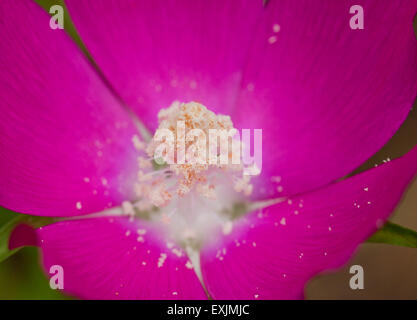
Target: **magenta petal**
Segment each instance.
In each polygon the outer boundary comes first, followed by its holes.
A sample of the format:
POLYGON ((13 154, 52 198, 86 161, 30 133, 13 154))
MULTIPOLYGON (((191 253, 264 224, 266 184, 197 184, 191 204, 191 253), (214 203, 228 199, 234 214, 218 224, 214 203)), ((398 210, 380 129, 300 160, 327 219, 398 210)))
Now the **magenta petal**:
POLYGON ((10 235, 8 247, 10 251, 11 250, 24 246, 36 246, 37 242, 37 238, 36 231, 34 228, 29 225, 25 224, 20 224, 15 227, 10 235))
POLYGON ((380 227, 391 213, 399 201, 405 189, 417 172, 417 146, 409 153, 400 159, 314 192, 298 196, 283 202, 252 213, 236 223, 232 232, 218 242, 202 249, 201 264, 203 277, 210 295, 216 299, 297 299, 302 297, 305 284, 312 277, 323 270, 338 268, 348 261, 356 247, 380 227))
POLYGON ((53 265, 59 265, 63 267, 64 273, 64 291, 83 299, 207 299, 204 291, 184 251, 172 243, 165 240, 162 233, 148 222, 129 222, 128 218, 119 218, 107 217, 65 221, 37 229, 38 244, 42 250, 43 262, 47 274, 53 265))
POLYGON ((68 216, 100 211, 131 196, 131 178, 135 178, 136 156, 131 140, 136 130, 120 104, 109 91, 71 40, 62 29, 52 30, 49 25, 50 16, 31 0, 0 1, 0 61, 1 69, 0 78, 1 110, 0 125, 0 205, 22 213, 51 216, 68 216))
POLYGON ((166 108, 175 100, 186 102, 194 100, 200 102, 215 111, 228 112, 234 103, 240 86, 242 72, 246 61, 249 45, 253 38, 256 23, 262 12, 262 0, 244 1, 196 1, 192 0, 120 1, 109 0, 83 1, 66 0, 70 14, 86 46, 107 78, 126 102, 136 110, 142 120, 153 130, 156 126, 156 115, 160 108, 166 108))
POLYGON ((234 123, 240 128, 259 128, 263 130, 263 166, 262 177, 254 191, 257 198, 265 198, 299 193, 313 189, 345 176, 376 152, 389 140, 405 119, 415 99, 417 90, 417 42, 411 22, 417 11, 417 0, 405 1, 395 0, 385 1, 375 0, 359 1, 364 9, 364 30, 352 30, 348 24, 352 15, 348 11, 355 2, 342 0, 333 1, 271 0, 263 17, 242 83, 242 91, 237 103, 237 112, 234 123), (279 184, 270 181, 271 176, 282 177, 279 184))

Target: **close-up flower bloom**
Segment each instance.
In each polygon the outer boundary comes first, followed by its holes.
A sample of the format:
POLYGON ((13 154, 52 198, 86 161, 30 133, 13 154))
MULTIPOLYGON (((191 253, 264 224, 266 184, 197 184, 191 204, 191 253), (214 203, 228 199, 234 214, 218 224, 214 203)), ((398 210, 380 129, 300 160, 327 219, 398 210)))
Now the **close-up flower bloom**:
POLYGON ((51 266, 60 265, 65 272, 65 294, 85 299, 303 299, 306 283, 319 273, 340 268, 350 260, 357 247, 383 226, 396 207, 417 171, 417 146, 397 159, 387 161, 361 173, 351 174, 390 140, 408 116, 417 95, 417 40, 413 29, 417 0, 363 0, 364 29, 354 30, 349 25, 351 1, 263 0, 163 0, 97 0, 93 1, 65 0, 66 8, 89 55, 85 55, 65 30, 50 28, 51 16, 32 0, 0 1, 0 109, 0 206, 18 213, 53 218, 38 228, 21 223, 10 233, 9 249, 35 245, 40 248, 42 265, 47 275, 51 266), (158 165, 152 159, 158 129, 171 129, 177 139, 181 134, 175 126, 179 120, 185 121, 185 130, 200 129, 205 133, 213 129, 262 130, 262 165, 255 166, 256 175, 244 175, 244 166, 224 165, 158 165))

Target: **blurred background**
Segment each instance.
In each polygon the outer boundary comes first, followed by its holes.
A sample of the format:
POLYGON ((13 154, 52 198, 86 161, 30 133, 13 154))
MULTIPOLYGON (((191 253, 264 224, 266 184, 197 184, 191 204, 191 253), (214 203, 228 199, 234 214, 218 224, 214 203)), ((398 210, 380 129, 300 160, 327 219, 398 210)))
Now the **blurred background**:
MULTIPOLYGON (((417 300, 417 249, 383 244, 364 243, 358 249, 355 255, 345 267, 335 272, 317 276, 306 286, 306 298, 311 299, 410 299, 417 300), (364 270, 364 290, 352 290, 349 286, 349 280, 352 275, 349 272, 349 267, 356 264, 362 266, 364 270)), ((361 172, 371 168, 389 157, 392 159, 401 156, 417 144, 417 109, 415 105, 409 116, 400 129, 388 144, 354 173, 361 172)), ((391 217, 390 221, 417 231, 417 179, 415 179, 404 196, 401 202, 391 217)))
MULTIPOLYGON (((306 299, 417 299, 417 249, 380 244, 365 243, 360 246, 351 260, 344 268, 318 276, 311 280, 306 287, 306 299), (350 265, 360 264, 364 270, 364 290, 352 290, 349 286, 349 280, 352 275, 349 272, 350 265)), ((41 270, 38 249, 29 247, 22 249, 0 264, 0 299, 71 299, 57 290, 52 290, 49 286, 49 281, 41 270)), ((407 153, 417 142, 417 103, 404 124, 392 139, 373 157, 353 173, 355 174, 371 168, 388 158, 393 159, 407 153)), ((390 221, 417 231, 417 179, 412 184, 398 207, 393 214, 390 221)), ((83 47, 67 14, 65 20, 65 28, 78 44, 83 47)), ((0 226, 16 215, 11 212, 0 208, 0 226)), ((54 4, 62 4, 62 1, 52 0, 37 0, 38 3, 48 10, 54 4)), ((414 24, 417 31, 417 19, 414 24)))

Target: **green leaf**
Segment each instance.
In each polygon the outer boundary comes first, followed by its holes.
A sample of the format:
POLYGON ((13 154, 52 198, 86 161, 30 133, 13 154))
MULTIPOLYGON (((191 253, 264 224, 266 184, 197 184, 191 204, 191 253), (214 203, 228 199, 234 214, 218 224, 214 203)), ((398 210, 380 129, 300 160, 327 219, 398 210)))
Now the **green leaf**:
POLYGON ((388 222, 380 229, 367 240, 367 242, 374 243, 382 243, 400 246, 410 247, 413 248, 417 248, 417 232, 412 230, 390 222, 388 222))
POLYGON ((95 63, 85 46, 82 40, 75 27, 67 9, 65 2, 62 0, 35 0, 45 11, 49 13, 50 8, 54 5, 61 5, 64 10, 64 29, 79 47, 81 50, 94 65, 95 63))
POLYGON ((47 224, 53 222, 52 218, 44 217, 39 217, 20 214, 13 213, 2 208, 1 209, 2 220, 7 222, 3 222, 0 226, 0 263, 15 253, 20 249, 18 248, 14 250, 9 250, 8 246, 9 242, 9 238, 11 233, 16 226, 21 223, 25 223, 34 227, 39 227, 47 224), (2 218, 7 217, 4 219, 2 218))
POLYGON ((10 251, 8 248, 8 244, 11 231, 12 231, 17 224, 24 221, 24 216, 22 215, 17 215, 11 219, 0 227, 0 262, 1 262, 6 259, 13 254, 19 250, 17 249, 10 251))

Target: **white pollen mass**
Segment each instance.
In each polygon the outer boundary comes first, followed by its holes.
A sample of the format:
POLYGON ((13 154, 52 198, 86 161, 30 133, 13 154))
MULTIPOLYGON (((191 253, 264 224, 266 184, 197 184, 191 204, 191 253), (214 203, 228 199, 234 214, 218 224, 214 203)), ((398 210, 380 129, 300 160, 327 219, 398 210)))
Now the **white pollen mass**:
MULTIPOLYGON (((171 238, 183 248, 188 247, 197 248, 207 241, 214 240, 216 234, 229 235, 233 229, 233 220, 246 212, 247 196, 251 195, 253 188, 251 181, 254 175, 243 174, 247 168, 242 161, 244 146, 229 116, 214 113, 201 104, 196 102, 182 103, 175 101, 168 109, 161 109, 158 115, 159 125, 152 140, 145 142, 137 135, 132 136, 133 146, 139 154, 137 159, 138 169, 133 191, 137 196, 137 200, 132 203, 126 201, 122 203, 123 213, 133 216, 145 211, 151 221, 161 224, 171 238), (161 139, 161 132, 167 134, 161 139), (209 139, 214 134, 215 139, 209 139)), ((175 254, 179 256, 183 253, 172 246, 167 246, 175 254)), ((143 242, 144 231, 138 230, 138 241, 143 242)), ((107 181, 102 178, 102 184, 106 185, 107 181)))

